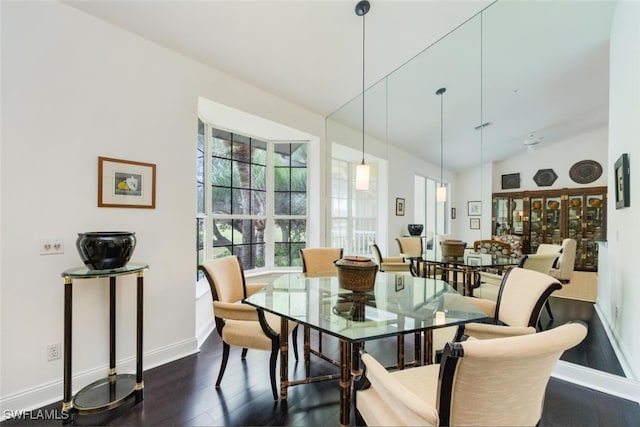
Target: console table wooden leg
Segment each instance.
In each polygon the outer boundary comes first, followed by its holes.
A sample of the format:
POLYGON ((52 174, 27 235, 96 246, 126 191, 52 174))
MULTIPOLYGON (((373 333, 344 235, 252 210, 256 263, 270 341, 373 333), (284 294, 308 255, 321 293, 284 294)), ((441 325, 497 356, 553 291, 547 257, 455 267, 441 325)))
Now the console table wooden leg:
POLYGON ((71 418, 70 414, 72 410, 72 323, 72 279, 68 276, 64 278, 64 369, 63 380, 64 384, 62 408, 63 417, 63 421, 70 422, 71 418))
POLYGON ((144 386, 143 379, 143 279, 144 273, 141 271, 137 273, 137 323, 136 356, 136 384, 135 386, 136 402, 139 402, 143 400, 143 390, 144 386))
POLYGON ((109 277, 109 306, 110 318, 109 322, 110 344, 110 358, 108 376, 112 378, 116 376, 116 277, 109 277))

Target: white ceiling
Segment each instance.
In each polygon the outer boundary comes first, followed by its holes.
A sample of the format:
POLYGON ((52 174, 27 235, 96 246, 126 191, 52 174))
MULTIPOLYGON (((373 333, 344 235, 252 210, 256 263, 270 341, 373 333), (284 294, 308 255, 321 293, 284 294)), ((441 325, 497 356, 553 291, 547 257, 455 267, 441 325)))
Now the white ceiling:
MULTIPOLYGON (((429 161, 439 163, 440 99, 434 94, 437 87, 445 87, 446 167, 458 171, 478 162, 478 154, 464 148, 479 138, 473 128, 484 120, 493 123, 483 131, 483 160, 499 159, 523 149, 522 142, 532 131, 547 144, 608 123, 608 38, 615 1, 502 1, 493 5, 487 0, 421 1, 373 0, 366 18, 366 87, 372 86, 483 9, 490 5, 482 19, 482 32, 478 16, 389 78, 389 121, 383 117, 385 91, 381 84, 367 95, 367 133, 390 142, 429 161), (380 96, 378 106, 372 104, 380 96)), ((166 1, 82 1, 65 1, 65 3, 231 75, 325 117, 358 96, 362 89, 362 18, 355 15, 356 1, 346 0, 166 1)), ((333 117, 360 130, 362 125, 361 104, 357 99, 333 117)))

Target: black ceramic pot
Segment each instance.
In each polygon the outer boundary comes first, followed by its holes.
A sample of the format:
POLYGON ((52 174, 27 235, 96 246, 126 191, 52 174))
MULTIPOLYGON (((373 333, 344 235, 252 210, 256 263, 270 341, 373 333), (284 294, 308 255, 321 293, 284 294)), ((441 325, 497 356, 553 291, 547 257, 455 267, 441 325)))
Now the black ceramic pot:
POLYGON ((408 231, 411 236, 419 236, 421 235, 424 228, 423 224, 408 224, 408 231))
POLYGON ((76 247, 81 258, 86 266, 93 270, 108 270, 120 268, 126 265, 131 257, 136 245, 135 233, 131 232, 89 232, 87 233, 78 233, 78 237, 76 241, 76 247))

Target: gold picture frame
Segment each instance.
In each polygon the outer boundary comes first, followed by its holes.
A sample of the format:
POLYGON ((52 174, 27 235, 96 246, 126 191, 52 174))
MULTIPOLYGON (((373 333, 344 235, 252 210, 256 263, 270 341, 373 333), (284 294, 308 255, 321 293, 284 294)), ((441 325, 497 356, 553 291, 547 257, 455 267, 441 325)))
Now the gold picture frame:
POLYGON ((156 164, 104 157, 98 157, 98 207, 139 208, 154 209, 156 201, 156 191, 155 187, 156 177, 156 164))

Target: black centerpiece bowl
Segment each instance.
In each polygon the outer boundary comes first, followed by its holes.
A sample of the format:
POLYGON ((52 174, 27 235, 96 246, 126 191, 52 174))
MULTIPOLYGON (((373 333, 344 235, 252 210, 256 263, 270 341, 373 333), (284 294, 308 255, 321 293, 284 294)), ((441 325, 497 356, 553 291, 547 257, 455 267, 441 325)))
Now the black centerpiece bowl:
POLYGON ((422 233, 424 228, 423 224, 408 224, 408 231, 411 236, 420 236, 422 233))
POLYGON ((76 247, 82 260, 87 267, 93 270, 110 270, 120 268, 125 266, 131 257, 136 245, 135 233, 131 232, 107 231, 103 232, 96 232, 78 233, 78 237, 76 241, 76 247))

